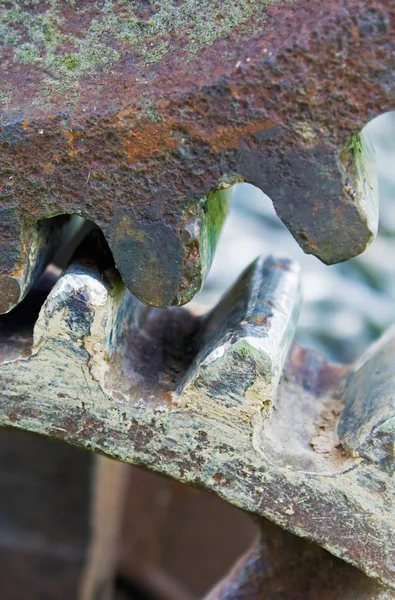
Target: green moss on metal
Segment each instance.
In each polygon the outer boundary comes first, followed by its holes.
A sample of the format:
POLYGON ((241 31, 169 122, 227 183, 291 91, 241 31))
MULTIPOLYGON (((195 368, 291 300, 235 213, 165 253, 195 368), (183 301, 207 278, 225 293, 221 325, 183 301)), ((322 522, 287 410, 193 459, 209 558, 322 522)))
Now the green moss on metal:
POLYGON ((363 129, 359 134, 352 136, 346 147, 340 155, 340 160, 344 173, 344 189, 348 195, 364 215, 366 220, 369 225, 369 235, 366 240, 366 246, 370 243, 376 234, 378 225, 378 179, 375 150, 372 144, 368 133, 363 129))
POLYGON ((207 275, 212 263, 213 258, 222 228, 230 206, 231 196, 230 188, 226 188, 210 192, 206 197, 201 200, 200 205, 205 217, 202 221, 203 225, 200 234, 200 251, 202 263, 204 267, 204 280, 207 275))
POLYGON ((347 152, 352 153, 354 157, 358 160, 359 160, 359 155, 362 154, 362 142, 361 135, 359 134, 355 134, 357 135, 352 136, 346 148, 347 152))
POLYGON ((34 63, 39 57, 39 52, 37 47, 33 44, 29 43, 24 43, 26 44, 22 44, 15 49, 14 56, 15 60, 19 62, 30 63, 34 63))
POLYGON ((0 92, 0 105, 4 105, 3 106, 10 104, 12 100, 12 92, 0 92))
MULTIPOLYGON (((43 67, 47 84, 59 91, 65 91, 78 85, 81 77, 99 70, 106 71, 123 55, 129 52, 137 52, 142 62, 146 64, 160 60, 175 49, 169 37, 176 32, 183 38, 182 57, 188 60, 188 55, 198 52, 201 48, 229 35, 232 30, 245 24, 250 17, 254 16, 257 26, 261 27, 267 5, 282 1, 278 0, 224 0, 185 0, 181 3, 175 0, 151 1, 149 8, 150 17, 141 17, 135 3, 122 0, 104 0, 98 17, 92 18, 84 31, 72 35, 69 25, 73 20, 62 15, 66 3, 59 0, 49 0, 46 11, 35 7, 36 1, 12 0, 0 9, 0 39, 6 44, 14 47, 14 60, 43 67), (73 51, 64 51, 64 47, 73 47, 73 51)), ((81 5, 75 15, 76 23, 80 22, 82 15, 90 10, 90 5, 81 5)), ((75 0, 66 0, 67 4, 73 8, 75 0)))

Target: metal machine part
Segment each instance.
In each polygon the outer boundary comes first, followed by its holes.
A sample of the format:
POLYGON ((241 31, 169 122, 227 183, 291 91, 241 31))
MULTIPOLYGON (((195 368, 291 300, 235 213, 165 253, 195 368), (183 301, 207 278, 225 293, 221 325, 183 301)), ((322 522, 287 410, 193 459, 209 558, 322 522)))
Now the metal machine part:
POLYGON ((264 516, 299 536, 306 537, 365 572, 385 586, 395 586, 394 541, 394 410, 393 387, 394 335, 391 331, 354 366, 333 365, 318 355, 291 343, 300 305, 298 267, 289 260, 269 258, 252 264, 214 310, 199 318, 182 308, 165 310, 146 307, 127 290, 104 250, 100 261, 78 258, 55 284, 44 303, 32 331, 1 339, 1 424, 52 436, 168 475, 177 479, 216 492, 219 496, 255 514, 264 516))
MULTIPOLYGON (((395 108, 395 5, 392 0, 314 0, 231 2, 86 2, 59 0, 37 3, 11 0, 0 7, 1 58, 0 195, 0 424, 63 440, 213 492, 259 518, 262 539, 208 598, 310 598, 380 600, 395 598, 394 497, 395 392, 393 374, 395 334, 392 329, 353 365, 337 365, 293 342, 300 302, 299 267, 287 258, 256 259, 214 309, 201 317, 182 307, 200 289, 209 268, 234 183, 248 180, 271 196, 277 212, 304 249, 330 264, 360 254, 377 231, 377 182, 374 159, 363 125, 379 113, 395 108), (65 215, 79 214, 97 225, 61 275, 45 267, 62 241, 65 215), (307 572, 315 564, 315 584, 307 572)), ((109 476, 101 462, 92 504, 83 506, 83 527, 79 540, 82 562, 73 572, 73 592, 83 600, 103 600, 111 595, 123 492, 122 466, 109 476), (102 519, 108 497, 100 492, 109 485, 115 490, 110 519, 102 519)), ((90 465, 80 463, 81 473, 89 473, 90 465)))
POLYGON ((392 0, 290 1, 258 0, 251 2, 132 2, 40 2, 40 7, 18 0, 11 0, 0 7, 2 97, 0 134, 1 196, 1 312, 7 312, 24 297, 39 269, 40 221, 56 215, 78 213, 101 227, 123 278, 132 293, 147 304, 161 307, 184 304, 200 289, 210 263, 227 206, 226 189, 237 181, 249 181, 271 196, 277 212, 304 249, 331 264, 362 253, 377 231, 377 183, 370 143, 361 130, 368 120, 394 107, 394 6, 392 0))

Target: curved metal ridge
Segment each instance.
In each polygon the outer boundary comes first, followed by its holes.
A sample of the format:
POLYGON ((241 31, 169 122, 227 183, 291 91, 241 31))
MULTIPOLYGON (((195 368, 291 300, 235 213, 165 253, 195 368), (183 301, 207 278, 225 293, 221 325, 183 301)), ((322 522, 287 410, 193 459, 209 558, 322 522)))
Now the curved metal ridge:
POLYGON ((255 184, 272 198, 277 212, 304 249, 330 264, 362 253, 377 231, 377 185, 374 160, 362 126, 377 115, 394 108, 394 72, 395 8, 392 0, 303 0, 283 1, 263 0, 212 3, 201 0, 182 4, 168 0, 159 3, 107 1, 103 3, 59 0, 40 2, 40 9, 30 3, 11 0, 0 8, 1 53, 0 186, 0 312, 6 312, 20 301, 32 286, 31 269, 37 274, 43 267, 42 253, 32 253, 37 221, 60 214, 81 214, 101 227, 126 285, 143 302, 160 307, 185 304, 199 290, 206 275, 228 204, 216 192, 242 180, 255 184))
MULTIPOLYGON (((351 455, 342 439, 355 433, 345 417, 353 390, 353 368, 332 364, 314 353, 291 344, 299 306, 299 279, 297 266, 288 260, 270 258, 255 262, 211 313, 199 318, 184 309, 161 310, 147 307, 130 294, 104 253, 100 260, 78 258, 52 288, 34 327, 34 342, 29 348, 20 332, 1 339, 0 394, 0 423, 58 438, 170 476, 213 491, 230 502, 273 521, 297 535, 308 538, 387 585, 395 587, 393 481, 394 428, 384 428, 381 412, 377 412, 381 425, 351 455)), ((374 398, 369 383, 359 379, 358 397, 374 398)), ((380 369, 380 355, 374 354, 375 369, 380 369)))

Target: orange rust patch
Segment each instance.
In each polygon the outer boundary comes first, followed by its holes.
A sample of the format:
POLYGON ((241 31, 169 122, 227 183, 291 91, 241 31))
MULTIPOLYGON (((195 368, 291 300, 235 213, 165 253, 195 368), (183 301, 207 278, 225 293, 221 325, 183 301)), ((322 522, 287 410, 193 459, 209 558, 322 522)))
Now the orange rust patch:
MULTIPOLYGON (((148 157, 156 153, 176 148, 180 144, 180 140, 173 136, 173 123, 161 122, 163 123, 146 124, 135 129, 129 134, 129 138, 125 141, 124 148, 126 154, 131 162, 148 157)), ((200 139, 202 143, 209 145, 212 151, 216 153, 224 149, 229 149, 237 147, 240 139, 246 136, 255 134, 261 131, 274 126, 273 120, 268 119, 264 121, 252 121, 240 126, 218 127, 212 134, 206 134, 191 127, 188 130, 188 136, 195 139, 200 139)))
POLYGON ((126 140, 124 146, 125 152, 131 162, 147 157, 167 149, 175 149, 179 144, 179 140, 171 136, 172 132, 172 125, 164 122, 158 123, 146 124, 142 127, 137 128, 131 132, 128 140, 126 140))
POLYGON ((354 26, 351 30, 351 32, 353 39, 355 43, 359 44, 361 40, 360 41, 359 28, 356 26, 354 26))
POLYGON ((76 141, 82 137, 84 136, 84 132, 82 131, 73 132, 67 129, 62 129, 61 131, 67 140, 68 146, 68 155, 72 158, 73 158, 77 155, 79 151, 75 146, 76 141))
MULTIPOLYGON (((266 316, 262 316, 253 318, 253 320, 256 324, 261 325, 265 325, 267 322, 269 317, 267 314, 266 316)), ((271 314, 270 316, 272 316, 271 314)))
POLYGON ((261 131, 274 126, 274 123, 268 119, 264 121, 252 121, 240 126, 220 127, 211 135, 206 138, 211 147, 214 152, 218 152, 224 149, 228 149, 237 147, 239 139, 247 135, 253 135, 261 131))
POLYGON ((41 168, 44 174, 50 174, 54 172, 55 170, 54 166, 50 163, 43 163, 42 165, 41 163, 41 168))

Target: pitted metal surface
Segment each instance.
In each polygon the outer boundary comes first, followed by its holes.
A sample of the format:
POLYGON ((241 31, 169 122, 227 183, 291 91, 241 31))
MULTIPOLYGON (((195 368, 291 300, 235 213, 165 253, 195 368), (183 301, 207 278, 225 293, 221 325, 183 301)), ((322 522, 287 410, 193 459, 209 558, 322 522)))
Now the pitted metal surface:
MULTIPOLYGON (((272 198, 278 214, 305 250, 332 264, 359 254, 373 238, 377 229, 376 176, 368 140, 359 135, 365 122, 394 106, 394 7, 391 0, 293 1, 164 3, 78 2, 42 2, 39 7, 17 0, 4 3, 0 12, 2 88, 1 123, 1 234, 2 309, 5 313, 23 297, 33 281, 28 273, 31 262, 30 249, 38 221, 59 214, 79 213, 101 226, 126 285, 141 301, 158 306, 182 305, 198 291, 206 275, 227 204, 216 192, 242 179, 257 185, 272 198)), ((33 262, 44 263, 38 255, 33 262)))

